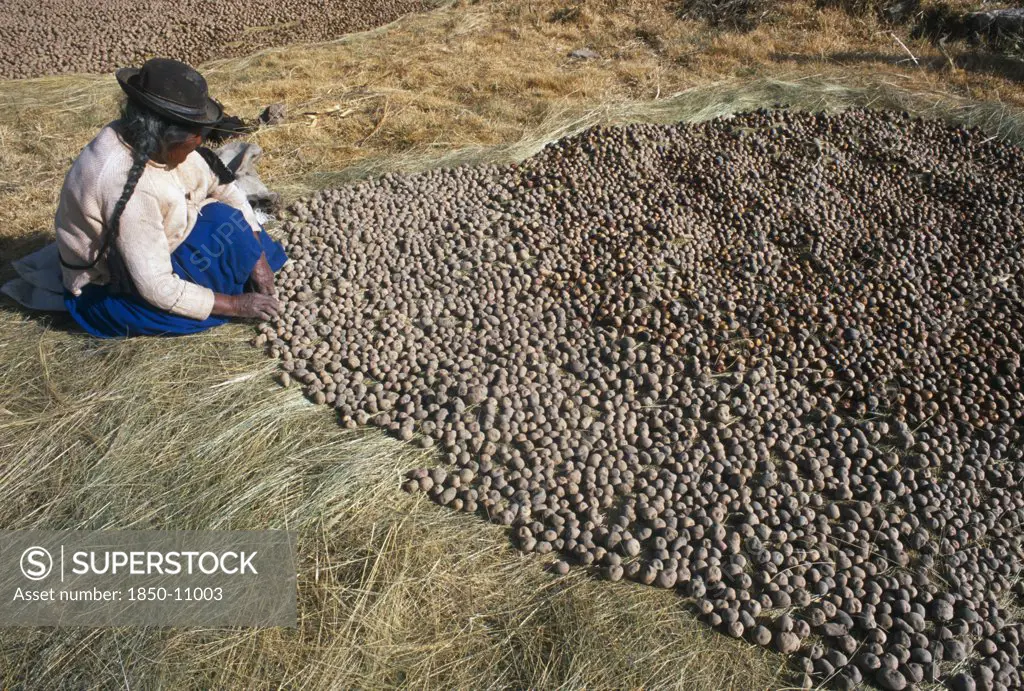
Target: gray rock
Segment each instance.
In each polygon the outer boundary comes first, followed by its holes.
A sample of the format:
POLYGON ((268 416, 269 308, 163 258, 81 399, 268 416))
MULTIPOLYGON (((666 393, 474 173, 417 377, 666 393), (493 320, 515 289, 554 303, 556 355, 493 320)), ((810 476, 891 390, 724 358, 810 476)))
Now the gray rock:
POLYGON ((270 126, 278 124, 286 119, 286 106, 282 103, 276 103, 268 106, 262 111, 258 118, 260 124, 270 126))

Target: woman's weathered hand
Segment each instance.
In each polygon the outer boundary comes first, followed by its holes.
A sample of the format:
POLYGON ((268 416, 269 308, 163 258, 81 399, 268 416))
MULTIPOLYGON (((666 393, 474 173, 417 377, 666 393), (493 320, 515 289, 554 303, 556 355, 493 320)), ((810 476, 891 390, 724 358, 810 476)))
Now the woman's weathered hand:
POLYGON ((244 293, 237 295, 229 295, 216 292, 212 314, 220 316, 248 318, 256 318, 266 321, 272 319, 277 316, 280 308, 277 298, 272 295, 265 295, 261 293, 244 293))
POLYGON ((250 276, 250 280, 255 291, 260 294, 273 296, 275 294, 274 273, 269 264, 265 254, 263 254, 257 262, 250 276))
POLYGON ((236 304, 237 316, 244 318, 257 318, 266 321, 270 320, 278 315, 279 303, 276 297, 259 293, 244 293, 234 297, 236 304))

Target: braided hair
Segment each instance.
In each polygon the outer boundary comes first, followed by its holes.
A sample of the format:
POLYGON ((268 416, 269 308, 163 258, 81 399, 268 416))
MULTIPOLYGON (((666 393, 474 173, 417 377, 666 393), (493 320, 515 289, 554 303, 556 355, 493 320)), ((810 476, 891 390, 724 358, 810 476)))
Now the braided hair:
MULTIPOLYGON (((103 244, 95 260, 87 265, 74 265, 61 261, 66 267, 74 269, 88 269, 96 265, 101 259, 106 258, 111 278, 111 288, 116 292, 130 293, 135 291, 129 273, 116 247, 120 229, 120 219, 150 159, 163 150, 182 143, 194 134, 204 135, 208 133, 204 128, 190 128, 168 120, 128 98, 122 106, 119 133, 132 150, 132 162, 121 194, 106 224, 103 244)), ((211 150, 200 147, 199 152, 211 167, 223 185, 235 178, 211 150), (219 169, 211 160, 215 159, 219 169)))
POLYGON ((218 179, 219 183, 222 185, 228 184, 236 180, 236 176, 214 151, 206 147, 198 147, 196 150, 207 163, 218 179))
POLYGON ((149 160, 163 149, 172 147, 185 141, 192 135, 200 133, 194 128, 189 128, 169 121, 143 106, 127 98, 122 108, 120 134, 132 150, 132 161, 122 193, 114 207, 107 225, 107 256, 113 290, 120 292, 135 292, 130 276, 116 247, 116 242, 119 236, 121 215, 132 196, 149 160))

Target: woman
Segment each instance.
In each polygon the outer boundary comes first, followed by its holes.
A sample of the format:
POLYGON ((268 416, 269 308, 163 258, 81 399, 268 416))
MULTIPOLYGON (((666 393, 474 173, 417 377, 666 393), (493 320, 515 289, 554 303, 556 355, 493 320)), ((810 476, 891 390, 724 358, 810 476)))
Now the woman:
POLYGON ((226 322, 231 317, 270 319, 278 313, 273 274, 288 260, 281 246, 265 233, 232 175, 211 151, 200 146, 223 119, 223 108, 209 96, 205 79, 191 67, 175 60, 158 58, 147 61, 141 69, 119 69, 116 78, 127 95, 121 118, 105 126, 75 160, 64 181, 54 221, 67 309, 79 325, 90 334, 103 338, 128 336, 195 333, 226 322))

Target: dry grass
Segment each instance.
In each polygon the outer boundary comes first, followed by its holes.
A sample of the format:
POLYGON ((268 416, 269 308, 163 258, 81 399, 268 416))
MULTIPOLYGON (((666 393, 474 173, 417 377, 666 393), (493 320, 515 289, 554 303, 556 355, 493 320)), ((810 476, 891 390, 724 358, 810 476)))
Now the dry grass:
POLYGON ((201 337, 104 343, 44 327, 7 310, 2 316, 0 441, 2 521, 6 528, 247 529, 270 527, 296 529, 300 535, 300 624, 296 630, 6 630, 0 633, 0 681, 42 688, 116 685, 194 687, 301 686, 305 688, 348 686, 516 687, 686 685, 713 688, 766 686, 781 670, 777 660, 709 632, 691 618, 675 595, 630 585, 609 586, 579 573, 558 580, 544 573, 538 560, 515 554, 500 529, 444 510, 398 490, 398 472, 428 461, 419 452, 372 431, 342 432, 326 408, 312 406, 295 391, 270 384, 273 364, 247 346, 248 329, 236 325, 201 337))
MULTIPOLYGON (((251 329, 238 324, 196 337, 101 343, 64 329, 60 322, 23 314, 5 303, 0 311, 0 524, 7 528, 289 528, 300 532, 300 626, 294 630, 9 630, 0 632, 0 679, 5 686, 78 687, 459 686, 670 686, 690 688, 767 688, 785 683, 783 660, 705 630, 674 594, 623 584, 598 583, 581 572, 559 579, 543 573, 541 560, 513 552, 501 530, 398 492, 398 471, 427 462, 410 449, 370 431, 342 432, 328 412, 269 382, 274 364, 246 345, 251 329)), ((815 12, 808 1, 781 4, 778 19, 743 35, 711 32, 701 23, 677 20, 665 3, 613 0, 585 3, 530 0, 453 6, 329 44, 278 49, 204 66, 216 93, 234 111, 251 118, 268 102, 285 101, 293 117, 258 134, 267 182, 290 198, 361 175, 474 161, 522 158, 552 139, 600 121, 701 119, 778 102, 813 108, 859 105, 890 106, 982 125, 993 133, 1024 142, 1024 121, 1016 109, 1024 95, 1014 78, 954 55, 955 70, 929 45, 900 36, 922 65, 911 64, 885 28, 838 11, 815 12), (601 59, 576 63, 566 53, 584 45, 600 52, 601 59)), ((79 75, 0 83, 5 108, 0 114, 0 258, 9 259, 46 241, 62 176, 79 150, 112 115, 118 94, 112 78, 79 75)))

